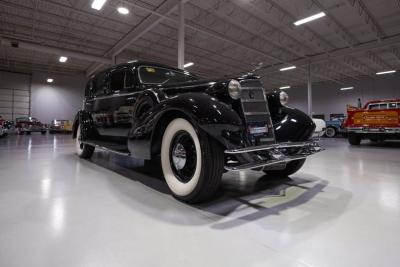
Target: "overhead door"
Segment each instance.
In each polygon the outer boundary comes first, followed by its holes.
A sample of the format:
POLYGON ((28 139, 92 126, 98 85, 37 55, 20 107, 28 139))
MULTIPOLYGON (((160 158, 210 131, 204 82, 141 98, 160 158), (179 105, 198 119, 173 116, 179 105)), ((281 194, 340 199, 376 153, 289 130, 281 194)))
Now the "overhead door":
POLYGON ((30 116, 30 76, 25 74, 14 73, 4 72, 0 72, 0 116, 6 119, 11 120, 15 120, 16 117, 30 116))

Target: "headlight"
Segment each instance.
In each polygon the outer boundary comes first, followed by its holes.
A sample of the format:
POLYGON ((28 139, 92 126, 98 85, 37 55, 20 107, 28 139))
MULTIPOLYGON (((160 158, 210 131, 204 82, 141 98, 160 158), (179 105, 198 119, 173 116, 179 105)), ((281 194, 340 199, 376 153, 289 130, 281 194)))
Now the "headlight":
POLYGON ((241 87, 240 83, 236 80, 231 80, 228 85, 228 90, 229 94, 232 99, 239 99, 241 95, 241 87))
POLYGON ((282 91, 279 96, 281 105, 286 106, 288 102, 289 98, 288 94, 286 92, 282 91))

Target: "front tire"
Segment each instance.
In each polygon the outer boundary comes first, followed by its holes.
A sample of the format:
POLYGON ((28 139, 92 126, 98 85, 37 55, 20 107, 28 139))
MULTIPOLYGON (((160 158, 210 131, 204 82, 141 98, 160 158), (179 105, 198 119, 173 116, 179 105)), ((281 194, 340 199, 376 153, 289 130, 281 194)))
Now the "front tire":
POLYGON ((357 135, 359 134, 353 134, 355 133, 351 134, 349 132, 348 136, 348 140, 351 145, 360 145, 361 141, 361 136, 357 135))
POLYGON ((93 155, 95 148, 95 147, 85 144, 81 142, 81 130, 80 125, 78 125, 77 132, 75 140, 76 147, 76 151, 77 155, 81 158, 89 158, 93 155))
POLYGON ((331 138, 335 137, 337 133, 336 129, 333 127, 327 127, 327 128, 325 133, 326 137, 331 138))
POLYGON ((267 170, 263 171, 269 176, 276 177, 286 177, 295 173, 299 170, 301 169, 301 168, 304 164, 306 160, 305 158, 303 159, 302 159, 291 161, 287 163, 285 169, 281 170, 267 170))
POLYGON ((224 155, 223 150, 219 143, 209 137, 205 134, 197 132, 191 123, 182 118, 178 118, 171 121, 168 125, 163 135, 161 149, 161 163, 164 176, 168 186, 176 198, 182 201, 190 203, 195 203, 204 201, 212 197, 216 192, 219 186, 224 168, 224 155))

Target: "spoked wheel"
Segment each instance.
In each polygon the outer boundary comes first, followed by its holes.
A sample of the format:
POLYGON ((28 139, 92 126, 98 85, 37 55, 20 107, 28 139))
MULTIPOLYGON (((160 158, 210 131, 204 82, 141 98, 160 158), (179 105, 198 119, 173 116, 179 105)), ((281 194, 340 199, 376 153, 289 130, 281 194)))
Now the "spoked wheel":
POLYGON ((95 147, 85 144, 81 142, 81 128, 79 124, 78 126, 77 133, 75 141, 76 149, 76 151, 79 157, 84 158, 89 158, 93 155, 95 148, 95 147))
POLYGON ((204 201, 213 196, 217 190, 222 176, 224 164, 224 155, 221 146, 215 141, 204 134, 198 134, 190 122, 182 118, 177 118, 170 122, 165 131, 163 136, 161 150, 161 161, 163 173, 167 183, 174 196, 180 200, 191 203, 204 201))
POLYGON ((332 127, 327 127, 325 134, 327 137, 332 138, 336 136, 336 129, 332 127))

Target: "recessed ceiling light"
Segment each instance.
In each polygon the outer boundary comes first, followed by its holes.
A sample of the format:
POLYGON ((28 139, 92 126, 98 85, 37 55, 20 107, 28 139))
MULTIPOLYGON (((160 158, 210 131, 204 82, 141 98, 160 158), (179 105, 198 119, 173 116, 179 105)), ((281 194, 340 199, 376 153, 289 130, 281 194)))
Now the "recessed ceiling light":
POLYGON ((326 14, 323 12, 321 12, 316 14, 294 22, 294 25, 298 26, 305 23, 321 18, 325 16, 326 14))
POLYGON ((108 0, 94 0, 91 5, 92 8, 97 10, 101 10, 103 6, 106 2, 108 0))
POLYGON ((184 63, 184 68, 186 68, 194 65, 194 63, 193 62, 189 62, 185 64, 184 63))
POLYGON ((281 68, 280 71, 285 71, 293 69, 296 69, 296 66, 292 65, 294 66, 284 67, 286 68, 281 68))
POLYGON ((47 78, 47 83, 51 83, 55 80, 53 78, 47 78))
POLYGON ((395 70, 391 70, 387 71, 377 72, 376 75, 380 75, 394 73, 397 71, 395 70))
POLYGON ((68 57, 62 56, 60 56, 59 61, 60 62, 65 63, 68 59, 68 57))
POLYGON ((129 14, 129 10, 125 7, 118 7, 117 10, 120 14, 126 15, 129 14))
POLYGON ((283 87, 278 88, 282 90, 283 89, 289 89, 292 87, 290 86, 281 86, 283 87))
POLYGON ((345 88, 340 88, 341 91, 350 90, 354 89, 354 87, 343 87, 345 88))

